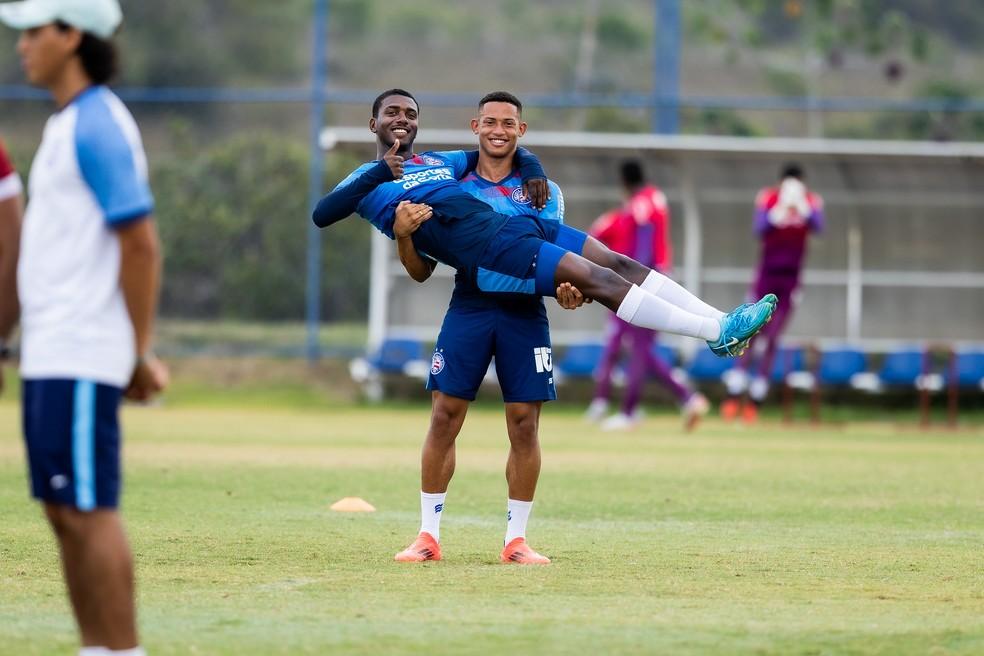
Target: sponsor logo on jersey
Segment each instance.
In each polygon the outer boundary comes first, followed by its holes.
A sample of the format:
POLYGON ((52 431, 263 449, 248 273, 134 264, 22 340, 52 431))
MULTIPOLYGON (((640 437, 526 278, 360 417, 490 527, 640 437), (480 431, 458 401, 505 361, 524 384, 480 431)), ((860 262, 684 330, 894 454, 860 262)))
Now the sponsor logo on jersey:
POLYGON ((440 373, 444 370, 445 366, 445 359, 442 353, 438 352, 434 352, 432 358, 432 362, 430 371, 432 375, 436 375, 440 373))
POLYGON ((432 166, 439 166, 444 165, 445 162, 440 159, 433 157, 425 155, 426 156, 422 156, 422 161, 426 164, 432 166))
POLYGON ((442 168, 427 169, 411 173, 405 173, 402 178, 393 182, 401 185, 404 190, 408 190, 420 185, 433 182, 446 181, 454 181, 455 179, 452 169, 448 167, 440 167, 442 168))
POLYGON ((511 196, 511 200, 516 203, 526 205, 531 203, 530 198, 526 194, 522 186, 519 186, 513 190, 511 196))
POLYGON ((543 373, 552 371, 552 349, 549 347, 538 347, 533 349, 535 365, 537 373, 543 373))

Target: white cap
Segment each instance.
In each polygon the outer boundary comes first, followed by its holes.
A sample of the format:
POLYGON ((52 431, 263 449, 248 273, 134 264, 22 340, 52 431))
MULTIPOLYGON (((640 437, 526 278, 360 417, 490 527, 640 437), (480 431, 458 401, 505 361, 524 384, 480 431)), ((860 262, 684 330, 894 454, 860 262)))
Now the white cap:
POLYGON ((22 30, 40 27, 57 21, 61 21, 82 31, 103 39, 111 38, 122 21, 122 12, 118 0, 25 0, 20 2, 12 2, 0 4, 0 20, 13 28, 22 30))

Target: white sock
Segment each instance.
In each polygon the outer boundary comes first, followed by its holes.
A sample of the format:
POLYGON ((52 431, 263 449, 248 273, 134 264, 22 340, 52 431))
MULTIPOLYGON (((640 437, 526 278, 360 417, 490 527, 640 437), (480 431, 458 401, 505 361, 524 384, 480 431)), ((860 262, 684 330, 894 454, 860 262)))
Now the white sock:
POLYGON ((111 652, 107 648, 100 646, 88 646, 79 648, 78 656, 105 656, 111 652))
POLYGON ((525 538, 526 534, 526 528, 532 508, 533 502, 508 499, 507 508, 507 529, 504 544, 507 544, 516 538, 520 537, 525 538))
POLYGON ((145 651, 142 647, 138 646, 133 648, 121 650, 106 650, 103 654, 114 654, 124 656, 147 656, 145 651))
POLYGON ((665 275, 653 270, 649 274, 640 286, 643 290, 668 302, 673 305, 693 314, 718 320, 726 314, 708 304, 665 275))
POLYGON ((421 491, 421 527, 420 531, 430 533, 436 541, 440 542, 440 522, 445 501, 446 493, 426 493, 421 491))
POLYGON ((720 336, 720 324, 718 319, 701 316, 690 312, 672 304, 645 291, 637 285, 633 285, 623 300, 617 311, 617 316, 627 322, 641 327, 678 334, 715 342, 720 336))

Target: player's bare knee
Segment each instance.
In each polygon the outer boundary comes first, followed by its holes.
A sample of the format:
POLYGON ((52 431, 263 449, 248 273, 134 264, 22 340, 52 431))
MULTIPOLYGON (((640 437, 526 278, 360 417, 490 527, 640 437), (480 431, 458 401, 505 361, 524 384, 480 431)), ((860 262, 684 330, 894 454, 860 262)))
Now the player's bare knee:
POLYGON ((68 537, 76 537, 81 535, 86 531, 85 514, 70 506, 54 504, 45 504, 44 509, 48 520, 54 532, 59 538, 68 537))
POLYGON ((434 438, 444 440, 453 441, 456 437, 464 418, 464 411, 455 404, 447 404, 435 403, 431 415, 430 433, 434 438))

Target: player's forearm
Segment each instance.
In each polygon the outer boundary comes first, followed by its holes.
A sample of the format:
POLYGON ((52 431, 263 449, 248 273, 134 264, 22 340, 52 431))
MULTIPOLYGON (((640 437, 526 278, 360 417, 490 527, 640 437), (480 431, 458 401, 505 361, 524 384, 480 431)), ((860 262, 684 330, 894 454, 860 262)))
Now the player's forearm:
POLYGON ((526 182, 532 179, 539 179, 547 177, 540 161, 533 153, 525 148, 521 147, 516 150, 514 157, 514 165, 519 169, 522 181, 526 182))
POLYGON ((401 237, 396 239, 397 243, 398 251, 401 262, 412 279, 421 283, 425 281, 431 276, 434 266, 432 262, 421 256, 412 243, 412 239, 409 237, 401 237))
POLYGON ((160 245, 154 221, 148 218, 123 228, 119 231, 121 251, 120 282, 125 301, 134 330, 136 350, 138 357, 146 355, 151 348, 158 300, 162 258, 160 245))
POLYGON ((21 216, 21 201, 19 196, 0 201, 0 339, 8 340, 19 316, 19 306, 16 275, 20 236, 21 216))
POLYGON ((321 199, 313 213, 312 220, 319 227, 326 227, 343 219, 354 213, 362 199, 380 184, 394 180, 393 175, 385 161, 380 161, 377 165, 371 168, 350 183, 336 189, 321 199))

